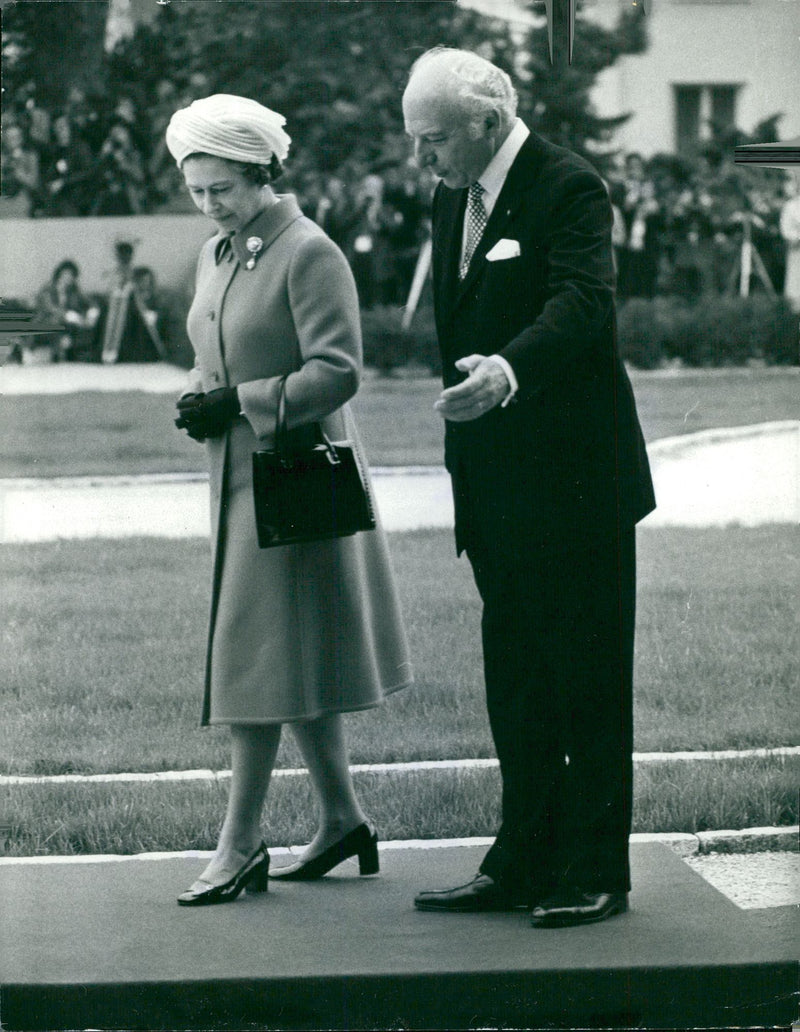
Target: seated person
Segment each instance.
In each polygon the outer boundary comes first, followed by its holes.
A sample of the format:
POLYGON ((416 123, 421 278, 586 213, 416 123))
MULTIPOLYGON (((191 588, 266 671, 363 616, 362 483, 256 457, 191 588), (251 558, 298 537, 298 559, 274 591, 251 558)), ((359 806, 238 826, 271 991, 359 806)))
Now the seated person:
POLYGON ((167 355, 166 341, 167 337, 167 312, 159 297, 154 272, 148 266, 138 266, 133 270, 132 277, 134 297, 143 322, 149 337, 149 344, 145 341, 145 349, 152 354, 153 348, 158 359, 166 359, 167 355))
POLYGON ((127 278, 120 277, 110 295, 103 333, 102 361, 107 364, 153 362, 166 359, 166 349, 164 343, 165 320, 156 300, 155 278, 151 269, 143 266, 131 270, 127 278))
POLYGON ((39 346, 47 345, 51 348, 53 361, 81 361, 91 360, 94 350, 99 312, 99 308, 81 289, 79 281, 80 273, 77 264, 70 259, 63 261, 56 267, 48 284, 38 292, 35 308, 36 318, 64 323, 64 331, 37 342, 39 346))

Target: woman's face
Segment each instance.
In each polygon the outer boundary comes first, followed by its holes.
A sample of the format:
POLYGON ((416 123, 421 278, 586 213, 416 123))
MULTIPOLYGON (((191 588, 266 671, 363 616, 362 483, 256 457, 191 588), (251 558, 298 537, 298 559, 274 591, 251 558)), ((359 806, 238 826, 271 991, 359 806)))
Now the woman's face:
POLYGON ((205 156, 185 158, 182 167, 185 182, 191 197, 197 208, 215 222, 220 232, 227 233, 236 232, 253 219, 264 206, 264 193, 262 187, 248 180, 234 164, 222 158, 205 156))

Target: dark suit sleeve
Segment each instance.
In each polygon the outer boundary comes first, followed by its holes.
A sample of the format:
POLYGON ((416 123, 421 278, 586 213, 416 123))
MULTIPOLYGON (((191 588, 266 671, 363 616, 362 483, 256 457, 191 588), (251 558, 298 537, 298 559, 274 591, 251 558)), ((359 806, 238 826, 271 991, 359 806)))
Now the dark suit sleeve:
POLYGON ((606 189, 601 179, 591 171, 573 168, 566 175, 558 169, 550 188, 551 203, 546 222, 551 228, 546 240, 545 302, 538 317, 499 352, 509 361, 518 379, 523 397, 558 379, 591 348, 607 348, 612 340, 614 275, 611 242, 612 211, 606 189))

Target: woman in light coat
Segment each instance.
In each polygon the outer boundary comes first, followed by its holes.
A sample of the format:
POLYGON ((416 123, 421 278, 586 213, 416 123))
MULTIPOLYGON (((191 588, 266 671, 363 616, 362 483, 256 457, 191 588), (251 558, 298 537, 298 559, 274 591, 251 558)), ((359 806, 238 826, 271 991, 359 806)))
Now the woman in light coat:
POLYGON ((358 855, 362 875, 378 871, 377 838, 354 794, 340 714, 378 705, 384 697, 412 681, 406 643, 382 527, 350 537, 260 550, 257 543, 252 486, 252 452, 273 444, 279 386, 285 375, 287 424, 291 428, 319 422, 329 439, 359 441, 347 402, 357 390, 361 369, 360 308, 352 275, 343 254, 315 223, 303 216, 293 195, 277 195, 270 186, 289 150, 283 117, 253 101, 226 94, 201 99, 172 116, 165 139, 196 205, 219 229, 202 249, 187 327, 197 357, 175 424, 206 444, 210 467, 213 577, 202 724, 230 724, 233 750, 231 793, 216 852, 200 878, 178 900, 184 906, 233 900, 243 888, 265 890, 270 860, 260 834, 261 813, 284 722, 290 724, 310 773, 319 803, 319 830, 299 861, 269 875, 297 880, 320 877, 346 857, 358 855))

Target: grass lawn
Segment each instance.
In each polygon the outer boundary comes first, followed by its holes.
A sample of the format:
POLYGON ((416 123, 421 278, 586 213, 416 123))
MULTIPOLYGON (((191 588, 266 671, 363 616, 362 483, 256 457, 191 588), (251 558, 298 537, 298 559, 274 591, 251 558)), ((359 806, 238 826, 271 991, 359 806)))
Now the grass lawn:
MULTIPOLYGON (((0 812, 12 827, 5 855, 16 856, 151 852, 214 848, 225 807, 229 780, 185 783, 53 784, 0 787, 0 812)), ((694 832, 710 829, 787 825, 797 821, 796 790, 800 761, 750 759, 740 761, 642 765, 635 768, 633 832, 667 831, 694 832)), ((485 836, 495 834, 500 804, 500 777, 496 768, 394 773, 355 772, 354 779, 359 797, 385 840, 485 836)), ((262 828, 267 846, 286 846, 309 842, 315 830, 314 802, 307 777, 276 777, 271 785, 262 828)))
MULTIPOLYGON (((126 540, 23 545, 0 549, 0 578, 5 587, 0 605, 0 679, 4 718, 0 739, 0 772, 18 775, 228 767, 227 730, 198 728, 208 597, 208 551, 204 541, 126 540)), ((639 533, 639 592, 636 667, 636 750, 641 751, 740 748, 796 744, 800 739, 796 707, 800 565, 793 528, 767 527, 750 529, 641 529, 639 533)), ((456 561, 449 531, 427 531, 391 535, 391 545, 417 678, 415 686, 392 697, 384 708, 350 716, 353 763, 493 756, 483 697, 478 601, 467 560, 456 561)), ((281 761, 286 766, 301 766, 299 755, 287 747, 281 761)))
POLYGON ((633 372, 631 378, 645 438, 650 441, 718 427, 728 427, 799 418, 800 367, 782 369, 756 369, 693 371, 684 370, 674 374, 633 372))
MULTIPOLYGON (((0 411, 0 477, 92 475, 205 471, 205 450, 173 427, 174 398, 135 391, 127 393, 90 392, 64 395, 5 396, 0 411)), ((798 368, 684 372, 680 374, 634 373, 632 377, 642 423, 647 441, 709 428, 797 418, 800 372, 798 368)), ((370 462, 374 465, 442 465, 442 423, 432 406, 440 388, 439 380, 368 377, 353 403, 370 462)))
MULTIPOLYGON (((0 680, 4 717, 0 740, 2 772, 27 775, 229 767, 228 730, 198 728, 208 586, 208 548, 203 541, 128 540, 14 546, 0 550, 0 578, 6 587, 0 605, 0 680)), ((800 568, 792 528, 702 530, 641 528, 635 717, 637 752, 791 745, 798 741, 796 657, 800 648, 797 614, 800 568)), ((383 708, 348 717, 353 763, 492 756, 492 746, 484 707, 479 640, 479 605, 466 561, 455 561, 450 531, 392 534, 391 545, 417 673, 417 685, 391 698, 383 708)), ((212 847, 228 783, 180 785, 34 785, 0 790, 0 811, 16 828, 9 848, 24 856, 34 852, 83 852, 212 847)), ((643 766, 637 768, 636 830, 684 830, 796 822, 797 761, 759 761, 643 766)), ((497 771, 480 770, 419 775, 360 775, 366 806, 389 838, 492 834, 497 808, 497 771)), ((310 838, 313 812, 305 779, 277 779, 269 809, 271 842, 285 844, 310 838)), ((303 765, 288 734, 278 760, 281 767, 303 765)))

